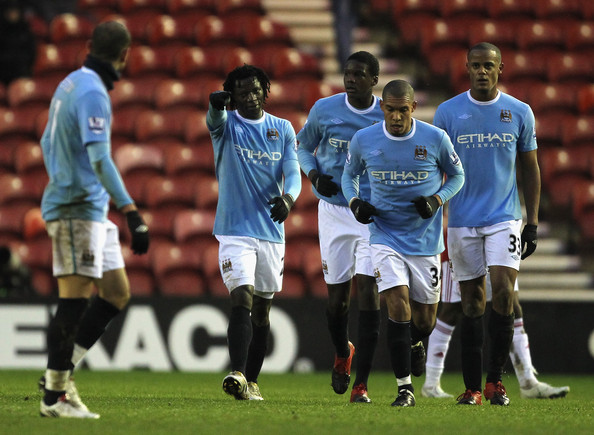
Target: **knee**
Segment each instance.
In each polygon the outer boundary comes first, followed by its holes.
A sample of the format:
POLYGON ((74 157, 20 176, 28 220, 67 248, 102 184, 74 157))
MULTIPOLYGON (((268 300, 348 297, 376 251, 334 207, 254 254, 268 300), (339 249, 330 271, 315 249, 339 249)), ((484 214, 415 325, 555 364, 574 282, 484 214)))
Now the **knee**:
POLYGON ((241 306, 251 311, 252 310, 253 296, 253 287, 249 286, 240 286, 231 291, 231 303, 232 307, 241 306))

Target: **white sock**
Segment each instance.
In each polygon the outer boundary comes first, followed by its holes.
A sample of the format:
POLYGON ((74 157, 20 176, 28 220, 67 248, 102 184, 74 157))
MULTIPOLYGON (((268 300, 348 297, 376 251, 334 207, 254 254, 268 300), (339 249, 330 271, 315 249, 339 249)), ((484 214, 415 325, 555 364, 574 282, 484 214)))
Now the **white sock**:
POLYGON ((69 370, 61 371, 50 369, 46 369, 45 376, 45 389, 53 391, 66 391, 66 384, 69 378, 70 372, 69 370))
POLYGON ((75 343, 74 346, 73 353, 71 359, 72 364, 76 367, 78 364, 84 357, 88 351, 88 349, 86 349, 75 343))
POLYGON ((535 371, 532 365, 528 336, 523 327, 523 318, 519 318, 514 320, 514 332, 512 346, 510 355, 518 381, 521 387, 526 388, 534 386, 538 381, 535 376, 535 371))
POLYGON ((409 376, 402 378, 397 378, 397 383, 398 387, 400 387, 404 385, 412 384, 412 379, 410 375, 409 376))
POLYGON ((455 326, 449 325, 441 320, 437 319, 435 327, 428 340, 426 370, 425 386, 436 386, 440 384, 440 379, 444 369, 444 363, 455 326))

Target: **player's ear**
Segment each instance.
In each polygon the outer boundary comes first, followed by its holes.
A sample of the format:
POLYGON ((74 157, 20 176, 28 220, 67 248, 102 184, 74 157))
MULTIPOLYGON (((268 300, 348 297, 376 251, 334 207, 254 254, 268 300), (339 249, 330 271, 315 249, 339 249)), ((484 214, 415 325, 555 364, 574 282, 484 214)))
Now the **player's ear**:
POLYGON ((378 84, 379 78, 378 76, 374 76, 373 79, 373 86, 376 86, 378 84))
POLYGON ((502 61, 499 66, 499 74, 502 74, 504 68, 504 64, 502 61))

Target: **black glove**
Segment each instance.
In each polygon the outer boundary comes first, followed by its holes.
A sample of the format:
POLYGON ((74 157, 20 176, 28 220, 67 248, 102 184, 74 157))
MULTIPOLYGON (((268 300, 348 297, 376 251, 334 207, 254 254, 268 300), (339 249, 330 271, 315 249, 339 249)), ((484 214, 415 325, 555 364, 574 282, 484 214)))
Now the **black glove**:
POLYGON ((149 230, 147 226, 140 215, 137 210, 126 212, 126 219, 132 238, 131 248, 134 254, 140 255, 144 254, 148 251, 149 243, 149 230))
POLYGON ((209 95, 209 100, 212 107, 218 110, 224 110, 226 106, 230 105, 231 98, 231 94, 226 91, 215 91, 209 95))
POLYGON ((410 202, 414 203, 416 209, 419 214, 423 219, 427 219, 431 217, 435 214, 439 207, 439 203, 438 199, 434 196, 424 197, 426 196, 419 196, 410 202))
POLYGON ((270 215, 273 221, 280 223, 284 222, 288 216, 290 211, 294 204, 294 201, 291 195, 287 194, 283 194, 285 195, 275 197, 271 199, 268 203, 273 205, 270 215))
POLYGON ((521 251, 524 253, 520 256, 522 260, 526 258, 532 254, 535 250, 537 246, 537 225, 527 224, 524 228, 521 234, 521 251))
POLYGON ((336 195, 339 191, 339 186, 332 181, 333 176, 322 174, 315 172, 310 179, 314 187, 320 194, 324 196, 329 197, 336 195))
POLYGON ((379 214, 374 206, 367 202, 357 198, 351 202, 350 207, 357 221, 364 224, 368 224, 372 222, 371 216, 379 214))

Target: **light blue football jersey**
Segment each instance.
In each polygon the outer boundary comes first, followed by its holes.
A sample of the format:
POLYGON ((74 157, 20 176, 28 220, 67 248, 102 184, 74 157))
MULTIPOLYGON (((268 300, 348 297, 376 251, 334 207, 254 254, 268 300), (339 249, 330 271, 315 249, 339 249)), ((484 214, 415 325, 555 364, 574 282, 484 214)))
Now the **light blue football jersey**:
POLYGON ((521 219, 522 215, 516 180, 516 153, 537 150, 534 115, 530 107, 526 104, 507 94, 499 92, 496 98, 487 102, 481 102, 473 99, 468 91, 440 104, 434 116, 434 125, 444 129, 450 137, 465 169, 466 182, 459 193, 451 200, 449 208, 448 227, 483 227, 510 220, 521 219))
MULTIPOLYGON (((308 115, 307 122, 297 135, 298 145, 297 153, 302 171, 307 175, 312 169, 316 169, 321 173, 333 176, 333 180, 340 188, 342 174, 350 141, 356 131, 374 124, 383 121, 383 115, 378 98, 374 96, 373 104, 368 108, 360 111, 349 104, 346 93, 340 93, 335 95, 318 100, 311 109, 308 115)), ((349 206, 341 190, 338 194, 331 197, 322 196, 312 185, 312 190, 317 197, 334 205, 349 206)), ((369 183, 363 178, 360 182, 360 194, 362 198, 369 198, 369 183)))
POLYGON ((284 243, 284 225, 273 221, 270 217, 271 206, 268 202, 274 197, 283 195, 283 160, 297 160, 295 131, 289 121, 264 112, 263 118, 252 120, 241 117, 237 111, 224 111, 222 123, 215 129, 209 124, 210 133, 215 155, 215 168, 219 186, 219 196, 213 233, 219 235, 246 236, 277 243, 284 243))
POLYGON ((45 164, 49 177, 49 182, 44 192, 41 205, 42 215, 46 221, 62 218, 74 218, 97 221, 106 220, 110 197, 93 170, 86 148, 89 143, 98 142, 110 143, 111 121, 112 116, 110 99, 106 88, 98 74, 89 68, 83 67, 68 75, 59 85, 55 92, 50 105, 47 124, 41 139, 41 144, 45 164))
POLYGON ((437 193, 444 203, 457 193, 464 182, 464 170, 449 138, 444 131, 422 121, 413 119, 411 131, 407 135, 399 137, 391 135, 386 129, 385 122, 358 131, 351 140, 349 153, 344 168, 342 183, 344 195, 349 200, 357 195, 357 178, 366 171, 371 189, 370 203, 377 208, 378 216, 372 216, 373 221, 370 225, 370 243, 387 245, 401 254, 427 256, 440 254, 444 249, 442 225, 443 216, 441 206, 435 215, 428 219, 421 219, 412 201, 419 196, 430 196, 437 193), (448 178, 443 182, 445 173, 448 178))

